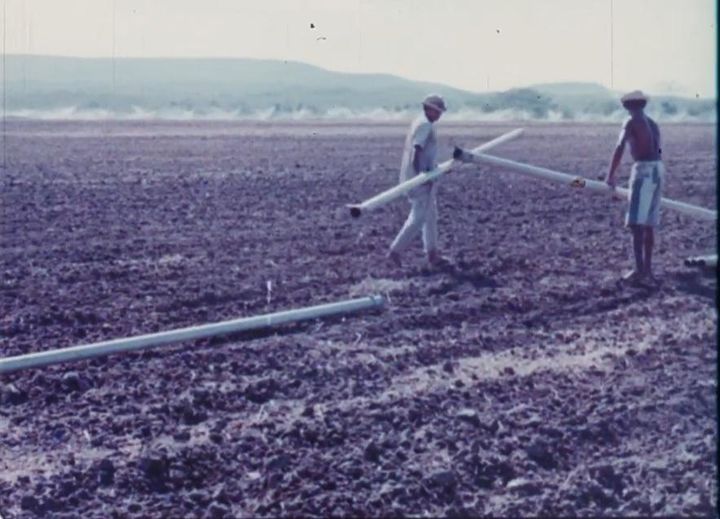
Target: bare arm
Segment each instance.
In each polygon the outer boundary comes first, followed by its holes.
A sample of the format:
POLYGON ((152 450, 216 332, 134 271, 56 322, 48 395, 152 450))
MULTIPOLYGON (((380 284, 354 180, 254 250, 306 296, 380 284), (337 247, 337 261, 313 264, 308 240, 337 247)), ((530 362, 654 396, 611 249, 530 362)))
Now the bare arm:
POLYGON ((616 183, 616 179, 615 177, 617 169, 621 161, 624 150, 624 142, 617 145, 614 151, 608 173, 606 179, 607 184, 611 186, 611 187, 615 187, 616 183))
POLYGON ((606 179, 608 185, 613 188, 616 186, 616 179, 615 177, 617 169, 620 164, 627 140, 629 121, 624 124, 619 136, 618 141, 613 154, 606 179))

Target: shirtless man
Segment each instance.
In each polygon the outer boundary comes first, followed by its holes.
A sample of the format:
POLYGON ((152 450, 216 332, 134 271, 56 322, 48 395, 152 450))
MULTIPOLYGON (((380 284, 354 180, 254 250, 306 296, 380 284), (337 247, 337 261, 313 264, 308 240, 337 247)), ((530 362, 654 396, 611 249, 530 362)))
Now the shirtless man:
MULTIPOLYGON (((414 188, 408 193, 411 209, 407 220, 390 247, 388 257, 397 266, 401 265, 400 254, 410 243, 421 230, 427 260, 430 265, 437 265, 445 260, 439 253, 437 247, 437 205, 436 201, 437 183, 431 181, 414 188)), ((412 123, 406 138, 399 178, 401 183, 422 172, 430 171, 436 167, 437 138, 433 123, 437 121, 446 110, 443 98, 435 93, 425 97, 422 104, 423 112, 412 123)))
POLYGON ((635 262, 635 269, 624 276, 625 280, 634 283, 644 279, 656 281, 652 273, 652 254, 654 243, 654 229, 659 225, 660 203, 664 172, 664 166, 661 160, 660 132, 657 124, 645 114, 643 110, 648 100, 647 96, 640 91, 632 91, 621 98, 622 105, 631 115, 624 123, 614 152, 606 179, 607 184, 614 189, 616 185, 616 172, 621 161, 626 144, 630 145, 630 152, 635 162, 632 167, 630 182, 629 207, 626 217, 626 224, 632 231, 635 262))

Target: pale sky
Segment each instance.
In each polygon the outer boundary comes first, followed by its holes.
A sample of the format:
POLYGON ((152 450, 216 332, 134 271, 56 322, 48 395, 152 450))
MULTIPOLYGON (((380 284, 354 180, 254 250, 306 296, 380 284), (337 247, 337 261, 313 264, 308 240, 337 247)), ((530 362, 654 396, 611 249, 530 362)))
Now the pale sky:
POLYGON ((301 61, 337 71, 390 73, 411 79, 438 82, 474 91, 500 90, 542 82, 593 81, 618 90, 642 89, 651 92, 710 97, 715 96, 716 58, 716 5, 710 0, 57 0, 2 0, 5 17, 3 43, 7 54, 33 54, 90 57, 244 57, 301 61))

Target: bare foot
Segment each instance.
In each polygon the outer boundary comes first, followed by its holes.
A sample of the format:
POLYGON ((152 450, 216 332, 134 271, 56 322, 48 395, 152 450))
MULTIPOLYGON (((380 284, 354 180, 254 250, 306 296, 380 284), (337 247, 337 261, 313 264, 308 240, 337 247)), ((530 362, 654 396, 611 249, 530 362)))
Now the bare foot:
POLYGON ((657 277, 650 271, 646 271, 644 274, 644 280, 653 285, 654 286, 658 286, 662 284, 662 283, 661 279, 657 277))
POLYGON ((398 267, 398 268, 402 266, 402 264, 399 253, 395 251, 390 251, 387 256, 387 258, 391 261, 394 266, 398 267))

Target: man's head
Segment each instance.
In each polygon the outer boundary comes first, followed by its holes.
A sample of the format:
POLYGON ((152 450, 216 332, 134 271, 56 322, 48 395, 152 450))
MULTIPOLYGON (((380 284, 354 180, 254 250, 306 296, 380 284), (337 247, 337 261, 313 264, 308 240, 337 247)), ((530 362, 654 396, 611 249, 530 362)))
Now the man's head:
POLYGON ((621 101, 624 108, 629 111, 632 112, 642 111, 646 105, 649 97, 639 90, 636 90, 622 96, 621 101))
POLYGON ((437 94, 431 94, 426 96, 422 103, 426 116, 430 122, 434 122, 438 120, 442 114, 442 113, 446 111, 446 106, 442 97, 437 94))

